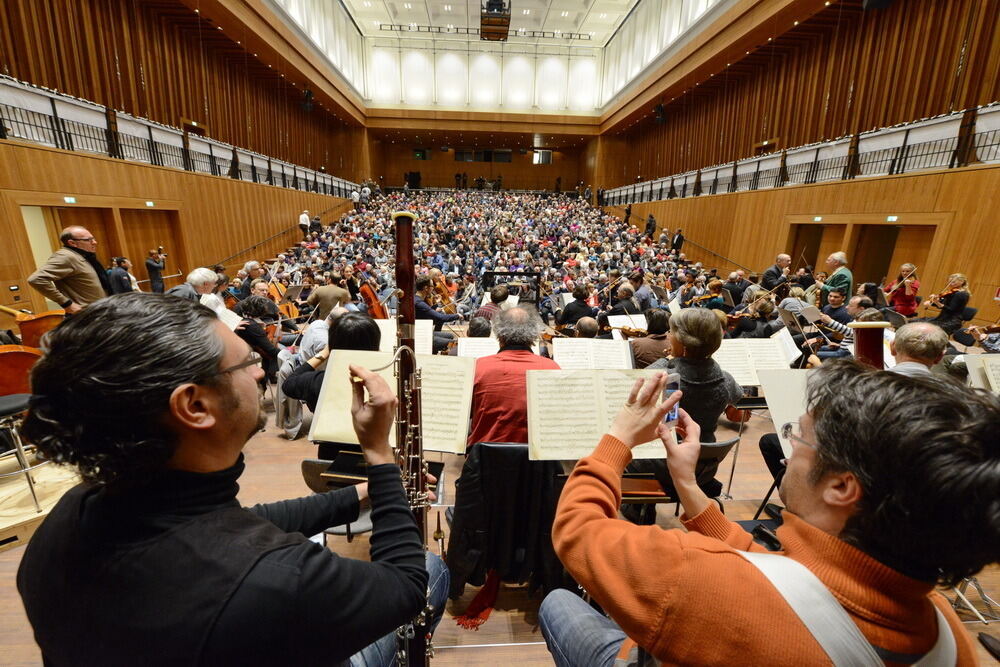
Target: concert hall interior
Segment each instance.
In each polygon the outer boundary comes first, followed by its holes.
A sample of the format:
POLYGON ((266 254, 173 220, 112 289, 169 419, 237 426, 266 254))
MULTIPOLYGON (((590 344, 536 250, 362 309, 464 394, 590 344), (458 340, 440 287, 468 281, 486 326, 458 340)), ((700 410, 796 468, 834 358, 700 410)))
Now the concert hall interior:
POLYGON ((1000 1, 974 0, 4 0, 0 8, 0 663, 22 665, 239 663, 527 665, 780 664, 987 664, 1000 658, 1000 1))

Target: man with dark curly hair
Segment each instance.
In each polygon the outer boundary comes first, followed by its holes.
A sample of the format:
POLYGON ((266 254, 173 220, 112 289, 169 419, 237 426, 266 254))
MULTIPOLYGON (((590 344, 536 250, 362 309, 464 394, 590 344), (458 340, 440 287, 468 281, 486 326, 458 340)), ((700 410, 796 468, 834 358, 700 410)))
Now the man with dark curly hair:
POLYGON ((405 497, 388 438, 397 403, 390 387, 374 373, 351 365, 354 384, 353 422, 368 466, 368 483, 311 496, 241 509, 237 500, 238 480, 244 468, 243 446, 265 423, 257 402, 257 384, 262 375, 259 358, 207 308, 176 297, 132 293, 99 300, 47 336, 46 353, 32 370, 33 395, 22 433, 50 460, 78 468, 85 482, 66 493, 36 532, 21 561, 17 584, 46 665, 340 664, 390 665, 395 657, 396 629, 422 614, 429 630, 439 621, 448 587, 447 569, 437 556, 425 556, 423 541, 405 497), (372 505, 371 562, 343 558, 304 537, 357 519, 362 503, 372 505))

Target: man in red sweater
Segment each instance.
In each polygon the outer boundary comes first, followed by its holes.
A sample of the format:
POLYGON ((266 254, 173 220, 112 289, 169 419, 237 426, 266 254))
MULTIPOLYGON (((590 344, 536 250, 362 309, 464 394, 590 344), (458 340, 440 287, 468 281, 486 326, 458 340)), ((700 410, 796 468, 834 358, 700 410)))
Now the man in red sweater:
POLYGON ((498 354, 477 359, 471 411, 472 419, 468 447, 477 442, 502 442, 527 443, 527 416, 526 371, 540 369, 560 369, 556 362, 533 353, 531 346, 536 342, 543 327, 539 314, 526 307, 520 306, 499 312, 492 320, 493 331, 499 342, 500 348, 498 354))
POLYGON ((996 560, 1000 551, 1000 444, 1000 399, 981 390, 958 392, 948 382, 929 377, 912 378, 864 368, 847 360, 824 365, 810 382, 807 414, 783 428, 793 447, 779 493, 787 508, 778 534, 783 552, 769 555, 697 488, 694 472, 700 446, 698 427, 682 409, 676 439, 661 420, 681 392, 657 406, 665 377, 640 381, 593 454, 578 463, 562 494, 553 529, 554 546, 565 567, 611 617, 605 618, 567 590, 553 591, 541 605, 540 624, 557 665, 612 665, 627 636, 666 664, 730 665, 735 664, 975 664, 975 651, 968 634, 936 584, 951 586, 996 560), (689 532, 634 525, 618 518, 621 476, 634 446, 658 435, 666 446, 668 468, 686 512, 682 519, 689 532))

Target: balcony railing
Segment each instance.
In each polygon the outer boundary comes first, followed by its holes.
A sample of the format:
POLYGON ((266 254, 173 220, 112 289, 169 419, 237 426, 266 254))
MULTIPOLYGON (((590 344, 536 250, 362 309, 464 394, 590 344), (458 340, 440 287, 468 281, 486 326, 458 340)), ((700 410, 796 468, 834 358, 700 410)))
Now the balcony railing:
POLYGON ((616 188, 603 192, 603 204, 616 206, 668 199, 769 189, 793 185, 845 180, 1000 162, 1000 102, 978 108, 855 135, 829 142, 819 143, 616 188))
POLYGON ((346 198, 359 186, 352 182, 164 125, 107 108, 102 106, 0 75, 0 139, 17 139, 67 150, 97 154, 125 160, 201 173, 346 198))

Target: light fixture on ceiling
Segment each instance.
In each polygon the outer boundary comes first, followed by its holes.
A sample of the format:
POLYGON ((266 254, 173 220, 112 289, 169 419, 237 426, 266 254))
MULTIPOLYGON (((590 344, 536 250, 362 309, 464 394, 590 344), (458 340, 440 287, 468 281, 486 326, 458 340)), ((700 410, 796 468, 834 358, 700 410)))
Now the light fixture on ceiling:
POLYGON ((444 11, 452 11, 452 5, 448 4, 447 4, 443 6, 444 11))
POLYGON ((561 17, 566 18, 564 17, 568 17, 569 13, 568 11, 562 11, 561 13, 561 17))
POLYGON ((404 9, 412 9, 412 4, 410 3, 404 3, 404 9))
POLYGON ((601 13, 599 17, 599 18, 603 19, 607 18, 607 14, 605 13, 601 13))
POLYGON ((523 15, 530 15, 530 9, 526 9, 522 10, 522 12, 523 15))

